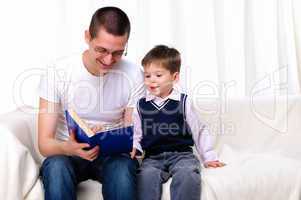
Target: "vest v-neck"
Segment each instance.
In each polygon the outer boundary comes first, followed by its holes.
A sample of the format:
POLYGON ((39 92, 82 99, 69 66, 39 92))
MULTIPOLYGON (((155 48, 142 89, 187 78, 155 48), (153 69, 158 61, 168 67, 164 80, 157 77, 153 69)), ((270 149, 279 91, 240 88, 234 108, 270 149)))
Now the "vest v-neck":
POLYGON ((150 101, 153 106, 158 110, 160 110, 165 107, 165 106, 170 100, 171 99, 166 99, 161 105, 157 105, 153 100, 150 101))

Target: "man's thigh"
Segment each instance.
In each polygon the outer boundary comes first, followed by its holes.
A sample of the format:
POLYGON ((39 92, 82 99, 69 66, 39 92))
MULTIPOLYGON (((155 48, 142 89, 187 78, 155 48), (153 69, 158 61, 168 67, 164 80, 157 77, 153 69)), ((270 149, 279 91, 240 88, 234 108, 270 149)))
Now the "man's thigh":
POLYGON ((83 159, 79 157, 71 156, 59 155, 55 155, 57 156, 51 156, 46 158, 43 163, 41 169, 40 173, 43 179, 52 179, 52 178, 56 179, 61 177, 63 178, 62 174, 63 175, 67 175, 73 177, 74 184, 76 184, 89 178, 88 170, 89 166, 89 161, 83 159))
POLYGON ((106 156, 104 157, 100 156, 95 160, 91 163, 90 175, 91 179, 96 180, 102 183, 103 183, 104 177, 107 176, 105 177, 116 175, 116 176, 124 174, 135 175, 138 167, 138 162, 135 158, 135 160, 131 159, 129 155, 125 154, 120 154, 122 155, 110 156, 106 156))

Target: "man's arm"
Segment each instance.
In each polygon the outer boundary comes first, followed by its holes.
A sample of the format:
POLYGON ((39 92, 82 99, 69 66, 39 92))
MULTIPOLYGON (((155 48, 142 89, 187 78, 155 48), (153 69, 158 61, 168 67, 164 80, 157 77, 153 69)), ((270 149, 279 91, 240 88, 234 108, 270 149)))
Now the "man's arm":
POLYGON ((54 155, 75 155, 83 158, 89 160, 93 160, 97 157, 98 153, 98 145, 89 151, 85 151, 82 149, 90 146, 87 144, 81 143, 77 143, 73 133, 70 134, 70 139, 67 141, 59 141, 55 139, 55 134, 57 126, 57 123, 59 115, 59 111, 60 107, 58 103, 50 102, 40 97, 39 111, 38 122, 38 141, 39 149, 42 155, 47 157, 54 155))
POLYGON ((63 151, 65 151, 62 144, 56 140, 54 139, 56 130, 58 117, 59 105, 58 103, 53 103, 41 98, 40 99, 39 109, 38 122, 38 139, 39 149, 42 155, 44 156, 48 156, 60 154, 64 154, 68 153, 63 151))
POLYGON ((132 107, 127 107, 126 109, 125 107, 124 118, 123 120, 125 125, 129 125, 133 123, 133 119, 132 117, 134 108, 132 107))

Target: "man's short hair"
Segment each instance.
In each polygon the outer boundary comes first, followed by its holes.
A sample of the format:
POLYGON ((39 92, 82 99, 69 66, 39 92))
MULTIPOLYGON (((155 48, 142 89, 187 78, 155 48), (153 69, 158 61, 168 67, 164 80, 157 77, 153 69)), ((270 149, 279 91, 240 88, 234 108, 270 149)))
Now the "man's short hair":
POLYGON ((158 45, 153 48, 146 54, 142 60, 142 66, 147 66, 153 63, 157 64, 163 67, 169 71, 170 71, 170 73, 180 72, 181 61, 181 57, 179 51, 174 48, 169 48, 168 46, 162 45, 158 45))
POLYGON ((127 34, 128 38, 130 34, 130 22, 128 17, 125 12, 123 12, 120 8, 114 7, 105 7, 98 9, 93 15, 90 23, 89 30, 90 35, 92 39, 96 37, 99 30, 99 29, 103 28, 109 33, 115 36, 122 36, 126 34, 127 34))

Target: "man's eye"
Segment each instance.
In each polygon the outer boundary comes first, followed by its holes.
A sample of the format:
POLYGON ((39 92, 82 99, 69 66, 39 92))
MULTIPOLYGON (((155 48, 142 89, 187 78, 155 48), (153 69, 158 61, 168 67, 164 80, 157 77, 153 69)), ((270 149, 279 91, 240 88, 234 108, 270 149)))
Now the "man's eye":
POLYGON ((105 53, 106 51, 106 49, 98 48, 94 50, 100 53, 105 53))
POLYGON ((124 51, 115 51, 117 52, 113 52, 112 55, 115 56, 122 56, 122 55, 124 51))

